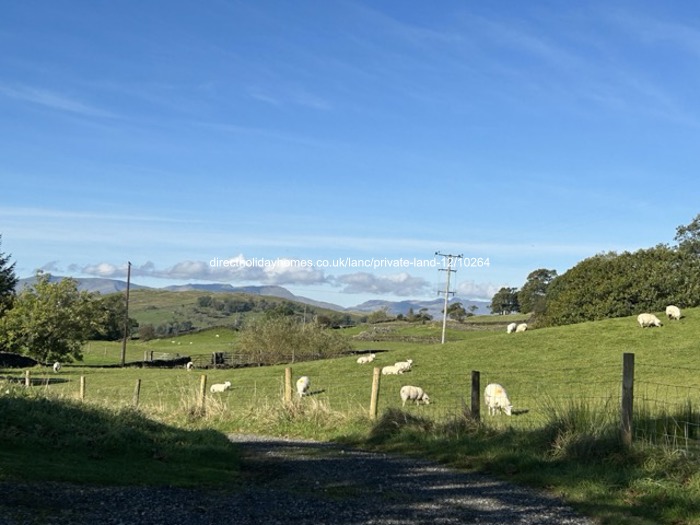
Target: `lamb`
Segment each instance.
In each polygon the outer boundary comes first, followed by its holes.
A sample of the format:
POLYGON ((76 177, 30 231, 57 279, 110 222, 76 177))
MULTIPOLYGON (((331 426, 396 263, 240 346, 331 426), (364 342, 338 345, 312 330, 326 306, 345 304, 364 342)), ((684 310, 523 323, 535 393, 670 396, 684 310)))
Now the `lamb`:
POLYGON ((429 396, 425 393, 423 389, 416 386, 406 385, 401 387, 400 392, 400 396, 402 400, 402 406, 405 406, 407 400, 415 400, 416 404, 418 405, 422 402, 429 405, 429 396))
POLYGON ((60 362, 56 361, 58 362, 54 362, 53 367, 52 366, 53 370, 54 373, 58 373, 60 371, 61 367, 61 366, 60 362))
POLYGON ((210 392, 215 393, 221 393, 231 388, 231 381, 227 381, 223 383, 218 383, 212 384, 210 388, 210 392))
POLYGON ((516 330, 517 326, 517 324, 515 323, 511 323, 507 325, 507 332, 508 334, 512 333, 516 330))
POLYGON ((528 327, 526 323, 521 323, 517 325, 515 331, 517 333, 526 331, 528 327))
POLYGON ((649 313, 643 313, 638 315, 637 320, 641 328, 648 327, 653 327, 651 326, 659 327, 663 325, 658 318, 654 315, 649 313))
POLYGON ((407 372, 407 371, 411 370, 412 365, 413 361, 411 359, 407 359, 409 360, 396 362, 393 366, 397 368, 399 371, 399 373, 407 372))
POLYGON ((511 416, 512 414, 512 405, 506 391, 501 384, 491 383, 486 386, 484 393, 485 402, 488 408, 490 416, 503 411, 506 415, 511 416))
POLYGON ((191 371, 194 367, 194 363, 192 361, 190 361, 185 364, 186 370, 191 371))
POLYGON ((681 316, 681 312, 680 308, 674 305, 671 305, 667 306, 665 311, 666 315, 669 319, 680 320, 681 316))
POLYGON ((308 394, 308 390, 310 385, 310 380, 308 376, 302 376, 297 380, 296 385, 297 392, 300 398, 304 396, 304 395, 308 394))
POLYGON ((362 356, 358 357, 357 362, 359 364, 366 364, 372 362, 375 358, 375 353, 371 353, 367 356, 362 356))
POLYGON ((389 365, 384 367, 383 366, 382 371, 381 370, 382 375, 395 375, 402 374, 403 372, 404 371, 395 366, 397 365, 389 365))

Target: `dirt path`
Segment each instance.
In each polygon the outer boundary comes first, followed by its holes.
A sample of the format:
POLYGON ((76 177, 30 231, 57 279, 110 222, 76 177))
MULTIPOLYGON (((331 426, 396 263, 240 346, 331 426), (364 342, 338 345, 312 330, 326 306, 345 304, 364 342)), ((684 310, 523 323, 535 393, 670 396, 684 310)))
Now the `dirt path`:
POLYGON ((539 524, 544 525, 593 525, 593 521, 579 516, 556 499, 477 474, 457 472, 426 461, 363 452, 323 443, 235 435, 230 437, 243 448, 243 475, 241 484, 231 490, 212 491, 162 487, 97 487, 58 483, 0 483, 0 525, 60 524, 219 525, 226 523, 238 525, 362 525, 474 524, 489 525, 539 524))

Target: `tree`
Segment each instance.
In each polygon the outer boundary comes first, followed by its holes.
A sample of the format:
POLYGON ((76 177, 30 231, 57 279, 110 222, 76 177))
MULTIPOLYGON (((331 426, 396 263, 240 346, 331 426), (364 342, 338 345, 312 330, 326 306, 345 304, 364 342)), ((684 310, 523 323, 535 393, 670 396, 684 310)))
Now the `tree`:
POLYGON ((456 302, 450 304, 447 308, 447 315, 451 318, 461 323, 468 315, 461 302, 456 302))
POLYGON ((493 296, 490 306, 491 312, 503 315, 520 311, 518 300, 518 292, 517 288, 507 287, 503 287, 493 296))
POLYGON ((678 244, 678 249, 687 254, 696 256, 700 255, 700 213, 687 225, 677 227, 675 239, 678 244))
POLYGON ((43 363, 59 360, 82 360, 82 347, 91 333, 99 327, 104 320, 100 318, 101 310, 96 307, 94 294, 78 291, 76 280, 66 278, 52 284, 49 274, 38 273, 35 284, 18 294, 11 309, 0 320, 0 336, 8 350, 32 357, 43 363))
MULTIPOLYGON (((12 302, 15 296, 15 287, 18 281, 16 274, 14 273, 15 263, 10 264, 10 255, 6 255, 0 251, 0 316, 8 309, 12 306, 12 302)), ((2 244, 2 237, 0 234, 0 248, 2 244)))
POLYGON ((545 297, 549 285, 557 275, 556 270, 539 269, 532 272, 527 276, 527 280, 518 293, 518 302, 520 306, 520 311, 525 312, 533 312, 537 314, 543 312, 545 307, 545 297))
MULTIPOLYGON (((95 307, 98 311, 95 312, 95 318, 101 319, 101 323, 89 335, 89 339, 114 341, 123 339, 124 333, 124 322, 126 314, 126 301, 124 296, 120 293, 115 293, 95 298, 95 307)), ((130 336, 138 327, 138 323, 136 319, 129 317, 128 322, 128 330, 127 335, 130 336)))
POLYGON ((542 325, 559 325, 633 315, 643 312, 663 311, 668 303, 691 307, 700 305, 700 281, 698 277, 698 258, 680 250, 662 244, 652 248, 620 253, 611 252, 594 256, 584 260, 551 282, 547 292, 545 311, 540 321, 542 325))

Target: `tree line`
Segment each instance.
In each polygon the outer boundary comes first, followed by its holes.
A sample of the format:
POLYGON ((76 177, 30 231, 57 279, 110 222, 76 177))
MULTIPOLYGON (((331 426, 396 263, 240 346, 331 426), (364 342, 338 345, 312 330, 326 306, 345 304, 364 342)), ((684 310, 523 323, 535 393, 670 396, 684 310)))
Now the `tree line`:
POLYGON ((598 254, 583 260, 559 276, 555 270, 539 269, 531 272, 522 288, 503 287, 493 297, 490 306, 492 313, 506 314, 517 312, 530 314, 538 326, 562 325, 632 315, 647 311, 662 311, 670 304, 686 307, 700 306, 700 214, 691 223, 677 227, 673 245, 659 244, 653 247, 632 252, 627 251, 619 253, 614 251, 598 254))

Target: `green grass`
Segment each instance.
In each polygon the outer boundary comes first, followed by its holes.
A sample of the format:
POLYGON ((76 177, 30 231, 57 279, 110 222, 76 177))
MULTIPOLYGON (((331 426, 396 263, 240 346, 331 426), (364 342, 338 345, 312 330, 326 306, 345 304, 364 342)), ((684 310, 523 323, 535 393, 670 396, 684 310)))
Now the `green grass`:
POLYGON ((221 433, 210 429, 188 430, 156 422, 129 408, 107 409, 81 404, 73 401, 52 399, 27 394, 16 389, 12 394, 0 396, 0 412, 3 416, 0 432, 0 479, 56 480, 86 483, 144 485, 151 484, 183 486, 213 486, 230 485, 238 479, 240 459, 238 449, 221 433))
MULTIPOLYGON (((202 371, 135 369, 103 369, 67 365, 58 376, 45 369, 34 369, 35 393, 65 399, 77 398, 80 376, 85 376, 87 388, 86 405, 124 410, 131 405, 136 378, 142 381, 139 414, 178 429, 256 432, 340 441, 372 449, 422 455, 462 468, 478 469, 516 482, 541 487, 572 502, 580 510, 611 524, 700 524, 700 470, 697 457, 697 425, 677 426, 679 421, 698 421, 700 310, 690 308, 681 322, 665 322, 662 328, 640 329, 634 317, 506 334, 505 327, 511 316, 494 317, 473 323, 486 325, 470 329, 451 324, 445 345, 406 342, 406 338, 440 334, 441 324, 387 323, 396 338, 379 341, 354 341, 355 348, 380 350, 372 365, 356 365, 356 356, 291 364, 294 376, 309 375, 316 394, 285 407, 282 402, 284 366, 202 371), (507 388, 518 416, 489 417, 482 406, 482 424, 473 424, 463 413, 473 369, 481 372, 482 390, 487 382, 498 381, 507 388), (622 353, 635 353, 635 426, 639 439, 630 451, 619 446, 617 416, 621 387, 622 353), (371 422, 368 413, 373 368, 408 358, 414 359, 414 370, 403 376, 382 376, 379 398, 380 419, 371 422), (231 380, 234 389, 219 396, 207 394, 206 414, 197 413, 200 374, 206 373, 209 383, 231 380), (427 406, 401 408, 398 390, 402 384, 418 384, 430 394, 432 402, 427 406), (681 439, 690 428, 690 442, 681 439)), ((211 331, 180 338, 150 343, 159 348, 201 346, 207 353, 218 344, 236 342, 234 333, 215 338, 211 331)), ((85 354, 93 364, 104 358, 98 346, 85 354)), ((129 352, 142 359, 143 348, 131 343, 129 352)), ((18 379, 23 371, 2 371, 0 376, 18 379)), ((368 328, 359 327, 346 330, 349 337, 368 328)))

